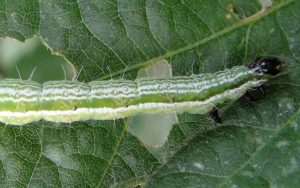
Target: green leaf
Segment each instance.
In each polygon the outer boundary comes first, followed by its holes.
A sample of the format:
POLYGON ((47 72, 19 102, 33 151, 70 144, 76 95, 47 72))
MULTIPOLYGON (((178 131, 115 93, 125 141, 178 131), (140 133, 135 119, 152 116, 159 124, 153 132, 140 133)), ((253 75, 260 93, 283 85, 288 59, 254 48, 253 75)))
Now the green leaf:
POLYGON ((250 59, 260 55, 269 55, 281 57, 287 64, 288 74, 278 77, 266 85, 267 95, 263 100, 248 102, 241 99, 221 110, 221 116, 225 122, 221 126, 213 124, 205 115, 194 115, 186 113, 178 116, 178 124, 174 125, 167 142, 164 146, 155 150, 147 147, 128 131, 128 119, 112 121, 95 121, 77 122, 70 124, 59 124, 41 121, 21 127, 0 124, 0 185, 4 187, 127 187, 133 187, 139 185, 147 187, 262 187, 295 187, 300 184, 299 176, 300 162, 299 106, 300 102, 299 87, 300 72, 297 68, 300 55, 300 2, 295 0, 272 0, 272 6, 265 9, 258 3, 268 1, 226 0, 221 1, 189 0, 118 0, 97 1, 93 0, 8 0, 0 0, 0 37, 11 37, 23 41, 34 36, 40 37, 53 53, 63 56, 78 69, 84 68, 78 80, 87 82, 97 79, 108 79, 112 76, 134 79, 139 69, 160 60, 167 59, 172 65, 173 75, 189 75, 202 72, 213 72, 237 65, 244 64, 250 59))

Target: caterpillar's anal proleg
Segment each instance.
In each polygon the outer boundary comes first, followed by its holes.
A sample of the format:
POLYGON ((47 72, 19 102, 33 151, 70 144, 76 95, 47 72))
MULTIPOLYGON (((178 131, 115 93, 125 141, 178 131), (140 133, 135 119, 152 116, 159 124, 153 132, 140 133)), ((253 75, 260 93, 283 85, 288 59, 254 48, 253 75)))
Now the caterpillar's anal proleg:
POLYGON ((122 118, 141 113, 156 113, 174 111, 178 113, 186 112, 203 114, 211 111, 216 105, 228 100, 236 100, 247 92, 248 89, 261 86, 265 82, 271 77, 279 72, 281 62, 277 58, 269 57, 263 57, 256 60, 248 66, 239 66, 212 74, 203 74, 197 75, 155 79, 151 78, 138 79, 133 81, 127 80, 118 80, 96 81, 88 83, 84 83, 73 81, 50 81, 43 84, 27 80, 13 79, 4 79, 0 81, 0 121, 7 124, 21 125, 42 119, 55 122, 70 122, 90 119, 99 120, 105 120, 122 118))

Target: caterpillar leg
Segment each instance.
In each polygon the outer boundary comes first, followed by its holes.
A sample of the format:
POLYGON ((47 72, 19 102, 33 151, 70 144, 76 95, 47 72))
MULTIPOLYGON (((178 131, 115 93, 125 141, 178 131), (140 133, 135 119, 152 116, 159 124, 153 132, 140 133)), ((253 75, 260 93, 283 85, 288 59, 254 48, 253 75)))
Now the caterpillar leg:
POLYGON ((209 112, 209 116, 214 120, 214 122, 221 124, 222 124, 223 121, 222 120, 219 115, 218 110, 217 108, 213 108, 211 112, 209 112))
MULTIPOLYGON (((255 96, 255 92, 253 93, 249 91, 247 91, 244 95, 243 97, 247 100, 250 101, 256 101, 260 99, 260 97, 255 96)), ((265 90, 265 87, 263 85, 256 88, 256 89, 264 98, 266 94, 265 90)))
POLYGON ((247 100, 248 101, 256 101, 259 99, 256 97, 248 91, 244 94, 243 98, 247 100))
POLYGON ((257 89, 264 97, 266 95, 265 88, 263 85, 259 86, 257 89))

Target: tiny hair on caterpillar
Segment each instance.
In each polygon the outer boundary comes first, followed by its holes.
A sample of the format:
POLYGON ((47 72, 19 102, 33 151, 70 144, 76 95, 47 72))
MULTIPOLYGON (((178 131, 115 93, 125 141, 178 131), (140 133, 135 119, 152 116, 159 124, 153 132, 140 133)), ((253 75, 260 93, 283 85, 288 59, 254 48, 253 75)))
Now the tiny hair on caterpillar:
POLYGON ((0 81, 0 122, 12 125, 24 125, 31 122, 42 120, 54 122, 66 122, 70 123, 76 121, 91 120, 112 120, 126 117, 141 113, 152 114, 156 113, 169 112, 183 113, 184 112, 202 114, 209 113, 214 120, 218 123, 222 122, 215 107, 227 101, 233 101, 243 96, 251 97, 247 91, 252 88, 257 88, 263 93, 262 85, 282 70, 283 62, 276 57, 263 56, 255 59, 247 66, 238 66, 211 74, 203 74, 188 76, 177 76, 169 78, 141 78, 134 80, 127 80, 123 79, 117 80, 93 81, 89 83, 84 83, 76 81, 49 81, 42 84, 29 80, 15 79, 4 79, 0 81))

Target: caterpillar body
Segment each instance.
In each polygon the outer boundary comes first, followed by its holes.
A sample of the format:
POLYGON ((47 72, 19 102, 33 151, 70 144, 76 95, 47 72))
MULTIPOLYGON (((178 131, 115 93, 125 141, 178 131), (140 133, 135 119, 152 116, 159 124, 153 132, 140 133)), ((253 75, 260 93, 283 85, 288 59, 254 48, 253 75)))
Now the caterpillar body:
POLYGON ((55 122, 71 122, 91 119, 96 120, 107 120, 123 118, 140 113, 157 113, 173 111, 179 113, 185 112, 202 114, 207 113, 212 110, 214 106, 229 100, 236 100, 247 92, 251 88, 260 86, 280 71, 281 61, 274 57, 259 57, 248 66, 238 66, 213 74, 202 74, 198 75, 173 77, 166 79, 157 79, 151 78, 137 79, 133 81, 124 79, 118 80, 96 81, 88 83, 83 83, 75 81, 50 81, 43 84, 28 80, 14 79, 4 79, 0 81, 0 121, 7 124, 18 125, 23 125, 34 121, 43 120, 55 122))

